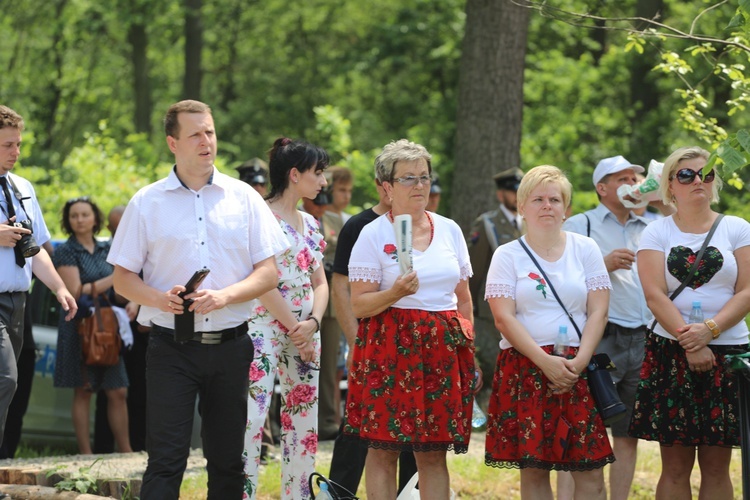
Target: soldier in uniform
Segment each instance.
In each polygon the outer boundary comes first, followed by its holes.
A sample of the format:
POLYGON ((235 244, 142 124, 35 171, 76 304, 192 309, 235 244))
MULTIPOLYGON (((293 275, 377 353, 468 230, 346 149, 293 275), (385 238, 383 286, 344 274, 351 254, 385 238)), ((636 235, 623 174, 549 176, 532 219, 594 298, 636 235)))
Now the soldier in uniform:
POLYGON ((239 179, 252 186, 261 196, 265 198, 267 191, 268 169, 266 162, 256 157, 245 162, 236 168, 239 174, 239 179))
POLYGON ((501 245, 517 239, 522 233, 522 220, 517 212, 516 193, 524 172, 519 168, 511 168, 500 172, 493 176, 497 189, 496 193, 499 204, 497 209, 483 213, 474 221, 469 236, 468 246, 472 268, 474 272, 469 284, 474 307, 476 356, 483 372, 485 390, 491 390, 494 371, 499 349, 500 334, 494 326, 494 320, 488 304, 484 299, 486 277, 494 251, 501 245))

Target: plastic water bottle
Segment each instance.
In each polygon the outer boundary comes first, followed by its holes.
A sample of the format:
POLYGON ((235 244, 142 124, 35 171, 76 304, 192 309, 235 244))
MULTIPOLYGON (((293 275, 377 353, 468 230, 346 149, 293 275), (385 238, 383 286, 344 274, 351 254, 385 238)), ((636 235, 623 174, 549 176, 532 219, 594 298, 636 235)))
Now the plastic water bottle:
POLYGON ((325 482, 321 482, 319 485, 320 490, 318 494, 314 498, 317 500, 334 500, 329 490, 329 485, 325 482))
POLYGON ((556 339, 553 349, 553 354, 557 356, 567 357, 569 352, 569 345, 566 325, 560 325, 556 339))
POLYGON ((481 431, 486 429, 487 417, 475 399, 473 405, 472 418, 471 420, 472 430, 477 431, 481 431))
POLYGON ((688 323, 692 324, 693 323, 704 323, 704 317, 703 312, 701 308, 701 301, 693 301, 692 305, 692 309, 689 316, 688 323))

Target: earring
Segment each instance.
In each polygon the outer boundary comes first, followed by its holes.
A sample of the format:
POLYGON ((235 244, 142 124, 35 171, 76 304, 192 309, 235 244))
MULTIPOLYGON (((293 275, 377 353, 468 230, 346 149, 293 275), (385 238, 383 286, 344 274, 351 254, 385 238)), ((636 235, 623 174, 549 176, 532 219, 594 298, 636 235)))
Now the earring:
POLYGON ((296 185, 298 183, 298 179, 294 179, 293 181, 296 185))
POLYGON ((563 215, 562 220, 566 220, 566 216, 563 215))

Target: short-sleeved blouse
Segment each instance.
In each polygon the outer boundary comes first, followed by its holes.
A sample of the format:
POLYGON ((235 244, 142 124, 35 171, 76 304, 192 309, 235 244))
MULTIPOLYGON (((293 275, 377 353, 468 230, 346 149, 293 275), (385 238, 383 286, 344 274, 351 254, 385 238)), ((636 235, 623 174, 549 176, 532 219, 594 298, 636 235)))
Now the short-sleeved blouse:
POLYGON ((321 265, 326 244, 319 230, 319 223, 312 215, 301 212, 304 230, 301 234, 296 231, 294 227, 285 222, 278 214, 274 214, 278 221, 283 232, 291 246, 283 253, 277 256, 277 262, 279 281, 278 286, 280 290, 297 288, 311 282, 311 275, 321 265))
MULTIPOLYGON (((734 294, 738 273, 738 267, 734 253, 736 249, 750 245, 750 223, 738 217, 726 215, 719 224, 702 259, 703 264, 699 268, 699 276, 674 299, 674 304, 687 322, 694 301, 700 301, 705 318, 710 318, 716 315, 734 294)), ((638 250, 656 250, 664 254, 667 295, 671 295, 674 290, 679 287, 693 263, 708 233, 696 234, 682 232, 674 222, 673 215, 650 223, 643 232, 638 250)), ((748 327, 743 320, 733 326, 724 330, 718 338, 709 343, 713 345, 739 345, 748 343, 748 327)), ((675 340, 658 322, 653 332, 664 337, 675 340)))
MULTIPOLYGON (((472 270, 467 247, 459 226, 452 220, 430 212, 434 227, 433 240, 425 251, 413 250, 413 267, 419 278, 419 288, 416 293, 399 299, 392 307, 403 309, 417 309, 429 311, 457 310, 457 300, 455 289, 459 282, 472 276, 472 270)), ((349 281, 370 281, 379 283, 379 290, 390 289, 401 274, 396 249, 396 241, 393 226, 387 214, 379 217, 363 228, 353 248, 349 262, 349 281)))
MULTIPOLYGON (((485 298, 506 297, 514 299, 516 304, 516 317, 539 346, 554 345, 560 325, 566 325, 570 346, 579 346, 580 342, 576 330, 550 290, 539 270, 517 240, 501 246, 494 253, 487 276, 485 298)), ((566 231, 566 243, 562 257, 554 262, 547 261, 533 251, 526 242, 526 236, 521 237, 544 270, 564 304, 582 331, 587 319, 587 300, 589 290, 611 289, 611 284, 602 255, 597 245, 591 238, 566 231)), ((500 343, 501 350, 513 347, 504 337, 500 343)))

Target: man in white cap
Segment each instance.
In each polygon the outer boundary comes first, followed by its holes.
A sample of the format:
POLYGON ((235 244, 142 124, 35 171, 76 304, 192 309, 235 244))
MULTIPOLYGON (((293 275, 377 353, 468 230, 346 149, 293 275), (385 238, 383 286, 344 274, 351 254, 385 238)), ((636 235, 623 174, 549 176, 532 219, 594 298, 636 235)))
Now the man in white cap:
POLYGON ((618 188, 624 184, 632 185, 636 183, 636 173, 644 173, 644 167, 633 164, 621 156, 602 159, 593 172, 593 182, 600 204, 594 209, 572 217, 564 223, 563 229, 569 231, 589 236, 596 241, 602 252, 612 285, 609 308, 609 320, 597 351, 609 354, 616 366, 616 371, 611 373, 621 399, 628 409, 627 417, 612 425, 613 447, 616 459, 610 472, 610 498, 618 500, 627 498, 633 478, 637 452, 637 439, 628 437, 627 431, 635 400, 635 393, 640 377, 640 370, 643 359, 646 328, 652 316, 647 307, 638 276, 635 258, 641 235, 648 222, 624 206, 617 195, 618 188))

